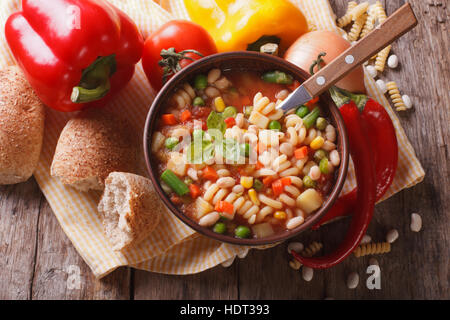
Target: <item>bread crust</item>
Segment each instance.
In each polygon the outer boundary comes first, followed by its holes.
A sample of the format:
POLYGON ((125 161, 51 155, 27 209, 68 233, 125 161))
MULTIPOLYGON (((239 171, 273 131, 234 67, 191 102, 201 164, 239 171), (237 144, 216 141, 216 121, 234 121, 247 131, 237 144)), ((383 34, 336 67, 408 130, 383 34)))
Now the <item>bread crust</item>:
POLYGON ((105 181, 106 187, 98 206, 98 210, 101 215, 106 235, 113 245, 114 250, 122 250, 136 245, 146 238, 157 226, 160 220, 161 213, 164 209, 163 205, 152 185, 152 183, 149 179, 130 173, 112 172, 105 181), (112 199, 105 194, 110 192, 114 193, 116 199, 126 199, 128 206, 125 213, 123 213, 123 218, 127 225, 122 227, 126 229, 129 237, 126 241, 118 242, 114 235, 110 234, 110 231, 116 229, 116 233, 121 227, 119 222, 111 226, 111 220, 107 216, 115 215, 118 222, 119 220, 119 213, 113 209, 122 204, 116 202, 114 207, 111 203, 112 199), (120 183, 121 188, 117 188, 120 183))
POLYGON ((83 191, 88 191, 89 189, 100 190, 104 189, 104 182, 109 173, 116 171, 129 172, 134 172, 136 167, 137 149, 136 137, 130 126, 125 120, 118 117, 105 110, 99 109, 90 109, 82 112, 68 122, 61 133, 57 144, 51 168, 51 175, 60 179, 64 184, 69 185, 83 191))
POLYGON ((14 65, 0 71, 0 184, 13 184, 22 182, 28 180, 33 173, 38 163, 41 151, 44 131, 45 113, 44 105, 39 99, 27 81, 24 75, 19 68, 14 65))

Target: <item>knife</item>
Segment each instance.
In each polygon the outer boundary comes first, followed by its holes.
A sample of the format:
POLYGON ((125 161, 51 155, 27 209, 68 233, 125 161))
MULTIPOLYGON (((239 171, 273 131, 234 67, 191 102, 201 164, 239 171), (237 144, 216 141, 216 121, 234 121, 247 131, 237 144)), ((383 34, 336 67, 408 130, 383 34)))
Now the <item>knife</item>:
POLYGON ((285 112, 289 110, 297 107, 309 101, 314 97, 320 95, 356 68, 397 39, 417 25, 417 19, 409 3, 406 3, 381 24, 377 26, 374 30, 343 53, 306 81, 286 98, 282 103, 277 106, 277 109, 281 109, 285 112))

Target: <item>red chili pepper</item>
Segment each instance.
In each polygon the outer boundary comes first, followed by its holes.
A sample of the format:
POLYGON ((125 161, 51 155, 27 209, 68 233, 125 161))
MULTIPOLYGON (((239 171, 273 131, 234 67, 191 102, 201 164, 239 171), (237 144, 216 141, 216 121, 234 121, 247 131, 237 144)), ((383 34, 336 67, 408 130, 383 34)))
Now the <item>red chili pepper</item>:
MULTIPOLYGON (((373 215, 376 195, 375 190, 376 180, 372 154, 371 149, 368 143, 367 130, 364 119, 361 116, 356 104, 347 97, 343 96, 339 96, 342 100, 340 104, 340 110, 348 131, 350 150, 352 158, 354 163, 358 189, 356 205, 356 210, 353 216, 349 229, 345 238, 336 251, 326 256, 314 258, 309 258, 303 257, 292 251, 293 256, 304 265, 316 269, 322 269, 329 268, 343 261, 346 257, 350 255, 359 244, 366 232, 373 215)), ((330 90, 333 94, 337 92, 332 89, 330 90)))
MULTIPOLYGON (((370 146, 373 151, 376 173, 376 201, 379 201, 384 195, 391 185, 395 176, 398 163, 398 146, 395 129, 389 115, 383 106, 376 101, 361 94, 356 95, 340 89, 339 90, 345 95, 351 98, 357 105, 361 112, 362 117, 367 123, 370 146)), ((328 222, 337 218, 351 214, 355 207, 357 188, 339 198, 336 202, 333 207, 321 221, 312 228, 315 229, 328 222)))
POLYGON ((5 25, 5 36, 18 64, 24 71, 26 77, 41 100, 51 108, 62 111, 74 111, 93 106, 101 106, 128 83, 134 74, 135 64, 141 59, 143 48, 143 38, 133 21, 124 13, 104 0, 54 0, 50 1, 22 0, 22 11, 11 15, 5 25))

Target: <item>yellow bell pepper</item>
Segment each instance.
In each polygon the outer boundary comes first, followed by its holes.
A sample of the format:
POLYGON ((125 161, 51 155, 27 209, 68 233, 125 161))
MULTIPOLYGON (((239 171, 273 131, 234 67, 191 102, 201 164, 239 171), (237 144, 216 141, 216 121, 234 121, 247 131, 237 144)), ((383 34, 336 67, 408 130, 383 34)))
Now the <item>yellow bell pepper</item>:
POLYGON ((308 25, 304 16, 300 10, 287 0, 184 0, 188 13, 191 19, 205 28, 215 40, 219 52, 246 50, 248 45, 255 42, 264 36, 275 36, 281 40, 280 45, 281 52, 285 50, 300 36, 308 31, 308 25))

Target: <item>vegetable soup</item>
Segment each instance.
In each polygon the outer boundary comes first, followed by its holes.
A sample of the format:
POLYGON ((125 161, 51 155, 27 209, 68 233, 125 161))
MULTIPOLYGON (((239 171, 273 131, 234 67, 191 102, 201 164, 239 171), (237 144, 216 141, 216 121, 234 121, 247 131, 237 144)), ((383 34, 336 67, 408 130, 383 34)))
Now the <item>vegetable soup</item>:
POLYGON ((184 213, 203 227, 211 228, 214 232, 240 238, 263 238, 282 231, 296 228, 321 207, 332 188, 340 159, 336 144, 336 130, 322 113, 319 100, 315 99, 285 114, 276 108, 300 84, 288 74, 276 70, 262 74, 245 70, 224 71, 215 68, 207 74, 200 74, 177 90, 168 102, 153 134, 151 147, 154 163, 157 163, 161 186, 173 203, 184 213))

